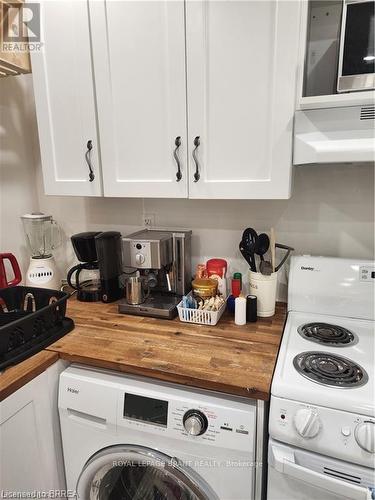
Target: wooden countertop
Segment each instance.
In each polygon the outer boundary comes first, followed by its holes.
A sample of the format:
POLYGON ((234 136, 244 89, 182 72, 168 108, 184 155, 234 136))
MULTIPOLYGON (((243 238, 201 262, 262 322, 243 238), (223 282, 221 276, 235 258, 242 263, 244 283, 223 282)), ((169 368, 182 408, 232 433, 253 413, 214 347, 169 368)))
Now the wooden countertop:
POLYGON ((61 358, 71 361, 154 378, 166 381, 258 399, 267 400, 270 394, 270 387, 286 316, 286 304, 278 303, 275 315, 244 326, 235 325, 232 316, 224 315, 216 326, 212 327, 182 323, 177 319, 172 321, 118 314, 117 304, 85 303, 70 298, 68 305, 67 315, 74 319, 76 328, 67 335, 48 347, 48 351, 58 353, 61 358))
POLYGON ((58 360, 58 354, 51 351, 44 350, 38 353, 18 364, 5 369, 0 375, 0 401, 4 400, 4 399, 37 376, 41 374, 47 368, 58 360))

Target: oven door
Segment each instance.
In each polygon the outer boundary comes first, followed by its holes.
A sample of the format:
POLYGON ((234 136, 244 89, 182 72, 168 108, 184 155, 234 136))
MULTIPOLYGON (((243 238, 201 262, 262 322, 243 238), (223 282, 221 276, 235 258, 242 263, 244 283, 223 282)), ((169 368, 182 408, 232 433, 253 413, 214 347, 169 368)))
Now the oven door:
POLYGON ((267 500, 315 500, 319 499, 330 500, 372 500, 375 485, 374 470, 327 457, 289 446, 270 439, 268 454, 268 487, 267 500))
POLYGON ((374 39, 375 25, 375 4, 373 0, 344 0, 341 31, 339 61, 337 89, 338 92, 346 92, 362 90, 369 90, 375 88, 375 51, 374 39))
POLYGON ((210 487, 198 474, 175 458, 149 448, 132 445, 117 445, 102 449, 92 456, 84 466, 77 483, 77 498, 84 500, 189 500, 220 500, 210 487))

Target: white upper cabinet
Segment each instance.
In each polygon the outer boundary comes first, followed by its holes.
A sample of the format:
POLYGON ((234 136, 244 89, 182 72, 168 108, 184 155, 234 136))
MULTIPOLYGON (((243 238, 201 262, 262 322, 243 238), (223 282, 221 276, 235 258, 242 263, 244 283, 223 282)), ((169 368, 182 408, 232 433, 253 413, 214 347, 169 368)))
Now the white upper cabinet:
POLYGON ((290 197, 292 153, 292 140, 298 54, 300 13, 300 1, 204 1, 188 0, 186 4, 187 56, 187 87, 189 150, 189 198, 253 199, 260 198, 286 198, 290 197), (195 150, 196 161, 191 153, 195 150))
POLYGON ((142 197, 187 197, 187 145, 184 7, 183 0, 147 1, 111 1, 93 0, 89 3, 91 22, 94 65, 105 196, 142 197), (181 167, 179 176, 178 161, 181 167))
POLYGON ((99 148, 96 125, 96 116, 92 69, 88 8, 87 3, 82 1, 55 1, 47 0, 41 2, 41 33, 43 45, 41 52, 31 52, 32 68, 42 163, 45 193, 52 195, 67 195, 98 196, 102 194, 100 165, 98 152, 99 148), (89 162, 92 168, 91 181, 89 162))
POLYGON ((301 17, 301 1, 297 0, 108 0, 64 1, 47 0, 42 3, 43 52, 32 54, 35 93, 46 194, 140 197, 223 199, 281 199, 290 197, 292 165, 292 141, 301 17), (95 178, 90 182, 89 162, 95 178), (88 151, 88 140, 93 148, 88 151))

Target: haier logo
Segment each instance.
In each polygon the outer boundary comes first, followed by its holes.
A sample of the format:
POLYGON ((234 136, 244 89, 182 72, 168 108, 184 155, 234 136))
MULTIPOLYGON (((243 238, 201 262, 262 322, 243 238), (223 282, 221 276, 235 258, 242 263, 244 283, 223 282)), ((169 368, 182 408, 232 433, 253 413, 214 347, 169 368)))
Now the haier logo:
POLYGON ((316 269, 313 267, 301 266, 301 270, 315 271, 314 270, 316 269))
POLYGON ((79 390, 74 388, 68 387, 67 388, 67 392, 70 392, 74 394, 78 394, 79 392, 79 390))

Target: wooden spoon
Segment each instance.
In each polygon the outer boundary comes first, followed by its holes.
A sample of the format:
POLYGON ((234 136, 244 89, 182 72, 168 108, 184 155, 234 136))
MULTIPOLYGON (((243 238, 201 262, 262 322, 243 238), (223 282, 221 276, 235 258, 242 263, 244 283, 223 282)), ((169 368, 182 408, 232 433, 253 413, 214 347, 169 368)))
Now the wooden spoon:
POLYGON ((270 231, 270 246, 271 258, 272 272, 275 272, 275 261, 276 257, 275 252, 276 239, 275 232, 274 228, 271 228, 270 231))

